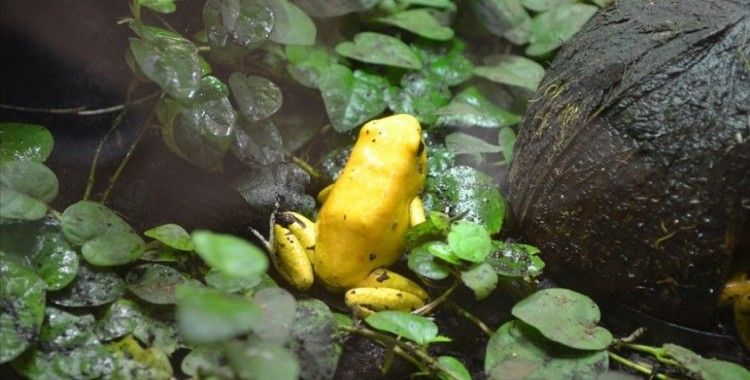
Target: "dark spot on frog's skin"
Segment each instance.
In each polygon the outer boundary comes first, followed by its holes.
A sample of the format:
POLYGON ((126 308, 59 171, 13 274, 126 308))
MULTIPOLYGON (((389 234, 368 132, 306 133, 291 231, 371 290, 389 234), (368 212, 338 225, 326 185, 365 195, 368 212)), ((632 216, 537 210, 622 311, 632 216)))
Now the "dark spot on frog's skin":
POLYGON ((366 129, 365 132, 365 134, 369 135, 370 131, 371 130, 366 129))
POLYGON ((419 174, 423 174, 423 165, 420 163, 418 166, 418 172, 419 174))
POLYGON ((398 293, 395 295, 399 298, 403 298, 403 294, 399 292, 400 293, 398 293))
POLYGON ((398 226, 398 223, 396 222, 394 222, 391 226, 391 230, 393 231, 397 231, 396 230, 398 226))
POLYGON ((346 220, 347 218, 346 214, 343 215, 343 220, 346 220))
POLYGON ((383 271, 383 273, 379 276, 376 279, 376 281, 381 283, 389 279, 388 273, 387 271, 383 271))
POLYGON ((374 143, 376 142, 376 139, 372 139, 371 142, 374 143))
POLYGON ((356 294, 356 290, 350 290, 350 293, 351 295, 355 295, 356 294))
POLYGON ((420 140, 417 151, 416 156, 419 157, 423 153, 425 146, 423 141, 421 140, 420 140))
POLYGON ((315 245, 311 245, 311 246, 305 248, 308 250, 313 250, 315 249, 315 245))
POLYGON ((374 253, 370 253, 369 256, 368 255, 370 261, 376 260, 374 259, 378 256, 374 253))

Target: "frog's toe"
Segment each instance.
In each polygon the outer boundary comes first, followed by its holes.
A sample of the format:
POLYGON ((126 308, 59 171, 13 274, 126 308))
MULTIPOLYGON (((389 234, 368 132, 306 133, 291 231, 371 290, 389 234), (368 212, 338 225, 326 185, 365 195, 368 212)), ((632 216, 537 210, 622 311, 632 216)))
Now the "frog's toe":
POLYGON ((313 284, 314 276, 311 263, 306 253, 305 247, 300 243, 296 236, 287 229, 278 225, 274 225, 273 229, 274 237, 275 252, 272 257, 275 267, 284 280, 298 290, 307 290, 313 284))
POLYGON ((375 312, 387 310, 394 310, 410 312, 424 305, 424 301, 416 295, 402 290, 391 288, 378 288, 362 287, 348 290, 345 295, 345 302, 354 312, 357 316, 365 317, 375 312))

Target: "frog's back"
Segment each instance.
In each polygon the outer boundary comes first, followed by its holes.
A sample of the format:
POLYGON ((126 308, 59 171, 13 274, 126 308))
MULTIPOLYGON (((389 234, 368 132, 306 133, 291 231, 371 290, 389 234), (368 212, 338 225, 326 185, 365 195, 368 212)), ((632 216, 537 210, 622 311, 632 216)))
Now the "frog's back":
POLYGON ((403 237, 409 226, 409 204, 421 191, 424 183, 426 167, 426 156, 421 136, 421 129, 416 119, 408 115, 396 115, 372 121, 363 126, 350 158, 319 213, 318 234, 313 264, 318 278, 331 287, 344 289, 355 285, 376 268, 388 266, 399 259, 403 249, 403 237))

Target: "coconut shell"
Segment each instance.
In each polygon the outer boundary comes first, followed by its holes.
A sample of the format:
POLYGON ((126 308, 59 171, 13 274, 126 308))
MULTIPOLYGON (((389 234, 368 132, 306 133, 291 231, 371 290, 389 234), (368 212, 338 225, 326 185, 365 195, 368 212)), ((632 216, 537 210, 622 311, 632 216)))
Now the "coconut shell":
POLYGON ((695 327, 705 327, 715 320, 715 303, 740 240, 747 239, 750 210, 750 3, 746 0, 677 0, 665 1, 617 0, 614 6, 597 13, 555 57, 530 105, 520 130, 510 174, 510 200, 523 238, 541 248, 549 276, 563 285, 600 296, 612 297, 660 318, 695 327))

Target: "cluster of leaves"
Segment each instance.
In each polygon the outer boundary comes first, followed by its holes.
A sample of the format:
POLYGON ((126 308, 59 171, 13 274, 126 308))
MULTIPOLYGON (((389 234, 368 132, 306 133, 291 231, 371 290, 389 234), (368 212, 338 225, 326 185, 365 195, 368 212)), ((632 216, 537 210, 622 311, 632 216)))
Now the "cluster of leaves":
POLYGON ((178 349, 187 354, 180 365, 183 373, 192 376, 247 377, 273 379, 296 379, 302 370, 317 378, 331 378, 341 350, 334 340, 337 320, 325 304, 315 300, 298 302, 265 274, 269 263, 263 251, 239 238, 199 230, 191 234, 173 223, 147 230, 148 244, 116 213, 100 203, 80 200, 59 213, 47 206, 57 195, 57 176, 42 163, 52 150, 53 140, 47 129, 38 126, 9 123, 0 125, 0 180, 2 195, 0 213, 0 363, 9 362, 17 372, 31 379, 97 378, 158 379, 175 376, 170 358, 178 349))

